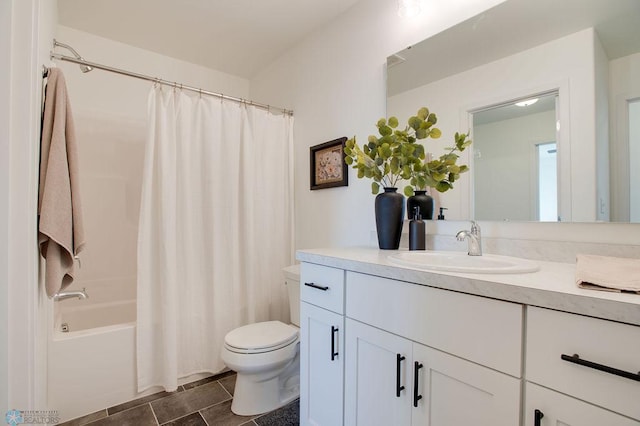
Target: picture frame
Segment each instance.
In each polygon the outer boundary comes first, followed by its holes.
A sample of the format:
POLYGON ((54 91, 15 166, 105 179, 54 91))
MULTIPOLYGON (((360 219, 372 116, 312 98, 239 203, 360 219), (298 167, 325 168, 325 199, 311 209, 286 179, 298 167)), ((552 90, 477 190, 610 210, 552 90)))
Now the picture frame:
POLYGON ((310 189, 314 190, 344 186, 348 186, 348 167, 345 161, 344 149, 347 138, 343 137, 310 147, 310 189))

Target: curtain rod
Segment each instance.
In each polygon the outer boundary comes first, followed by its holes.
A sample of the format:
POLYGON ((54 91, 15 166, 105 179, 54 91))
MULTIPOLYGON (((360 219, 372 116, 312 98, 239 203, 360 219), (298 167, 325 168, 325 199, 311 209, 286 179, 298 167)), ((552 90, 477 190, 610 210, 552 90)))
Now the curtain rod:
POLYGON ((198 88, 173 82, 166 80, 116 68, 92 62, 85 60, 63 55, 52 51, 49 58, 69 62, 119 74, 135 78, 154 82, 155 83, 170 86, 184 90, 192 91, 197 93, 204 94, 235 102, 251 105, 262 109, 279 111, 286 115, 293 116, 293 111, 282 108, 272 106, 218 93, 208 91, 198 88))

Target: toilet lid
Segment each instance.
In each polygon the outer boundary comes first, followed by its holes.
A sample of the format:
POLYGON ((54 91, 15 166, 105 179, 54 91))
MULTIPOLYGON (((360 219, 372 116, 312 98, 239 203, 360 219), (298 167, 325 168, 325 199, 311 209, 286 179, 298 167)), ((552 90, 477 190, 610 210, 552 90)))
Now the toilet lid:
POLYGON ((225 337, 225 343, 231 347, 244 350, 258 350, 272 348, 278 346, 284 346, 297 338, 298 334, 297 328, 290 326, 279 321, 268 321, 248 325, 240 327, 228 333, 225 337))

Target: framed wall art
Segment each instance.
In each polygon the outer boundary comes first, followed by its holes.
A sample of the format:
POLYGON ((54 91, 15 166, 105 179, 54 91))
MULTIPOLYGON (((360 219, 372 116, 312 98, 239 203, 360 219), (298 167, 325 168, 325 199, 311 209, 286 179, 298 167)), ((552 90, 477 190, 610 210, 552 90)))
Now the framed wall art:
POLYGON ((344 186, 348 186, 348 169, 345 160, 344 148, 347 138, 344 137, 310 147, 310 189, 312 190, 344 186))

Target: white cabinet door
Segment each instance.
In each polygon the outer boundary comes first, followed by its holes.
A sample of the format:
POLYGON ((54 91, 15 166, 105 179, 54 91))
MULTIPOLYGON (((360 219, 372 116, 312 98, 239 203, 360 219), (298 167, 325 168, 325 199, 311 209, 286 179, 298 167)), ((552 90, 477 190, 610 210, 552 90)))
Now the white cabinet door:
POLYGON ((345 405, 345 425, 354 426, 396 426, 411 425, 411 373, 413 364, 412 355, 412 345, 411 341, 347 318, 346 323, 345 405))
POLYGON ((418 372, 413 376, 412 401, 412 425, 428 426, 458 426, 462 425, 485 426, 513 426, 519 424, 520 410, 520 379, 515 378, 428 347, 418 344, 413 344, 413 356, 418 372))
POLYGON ((340 315, 307 303, 302 302, 300 312, 301 338, 300 354, 301 366, 300 425, 338 426, 343 424, 343 385, 344 363, 344 318, 340 315))
POLYGON ((640 421, 630 419, 587 403, 528 382, 526 388, 524 420, 524 426, 638 426, 640 421))

